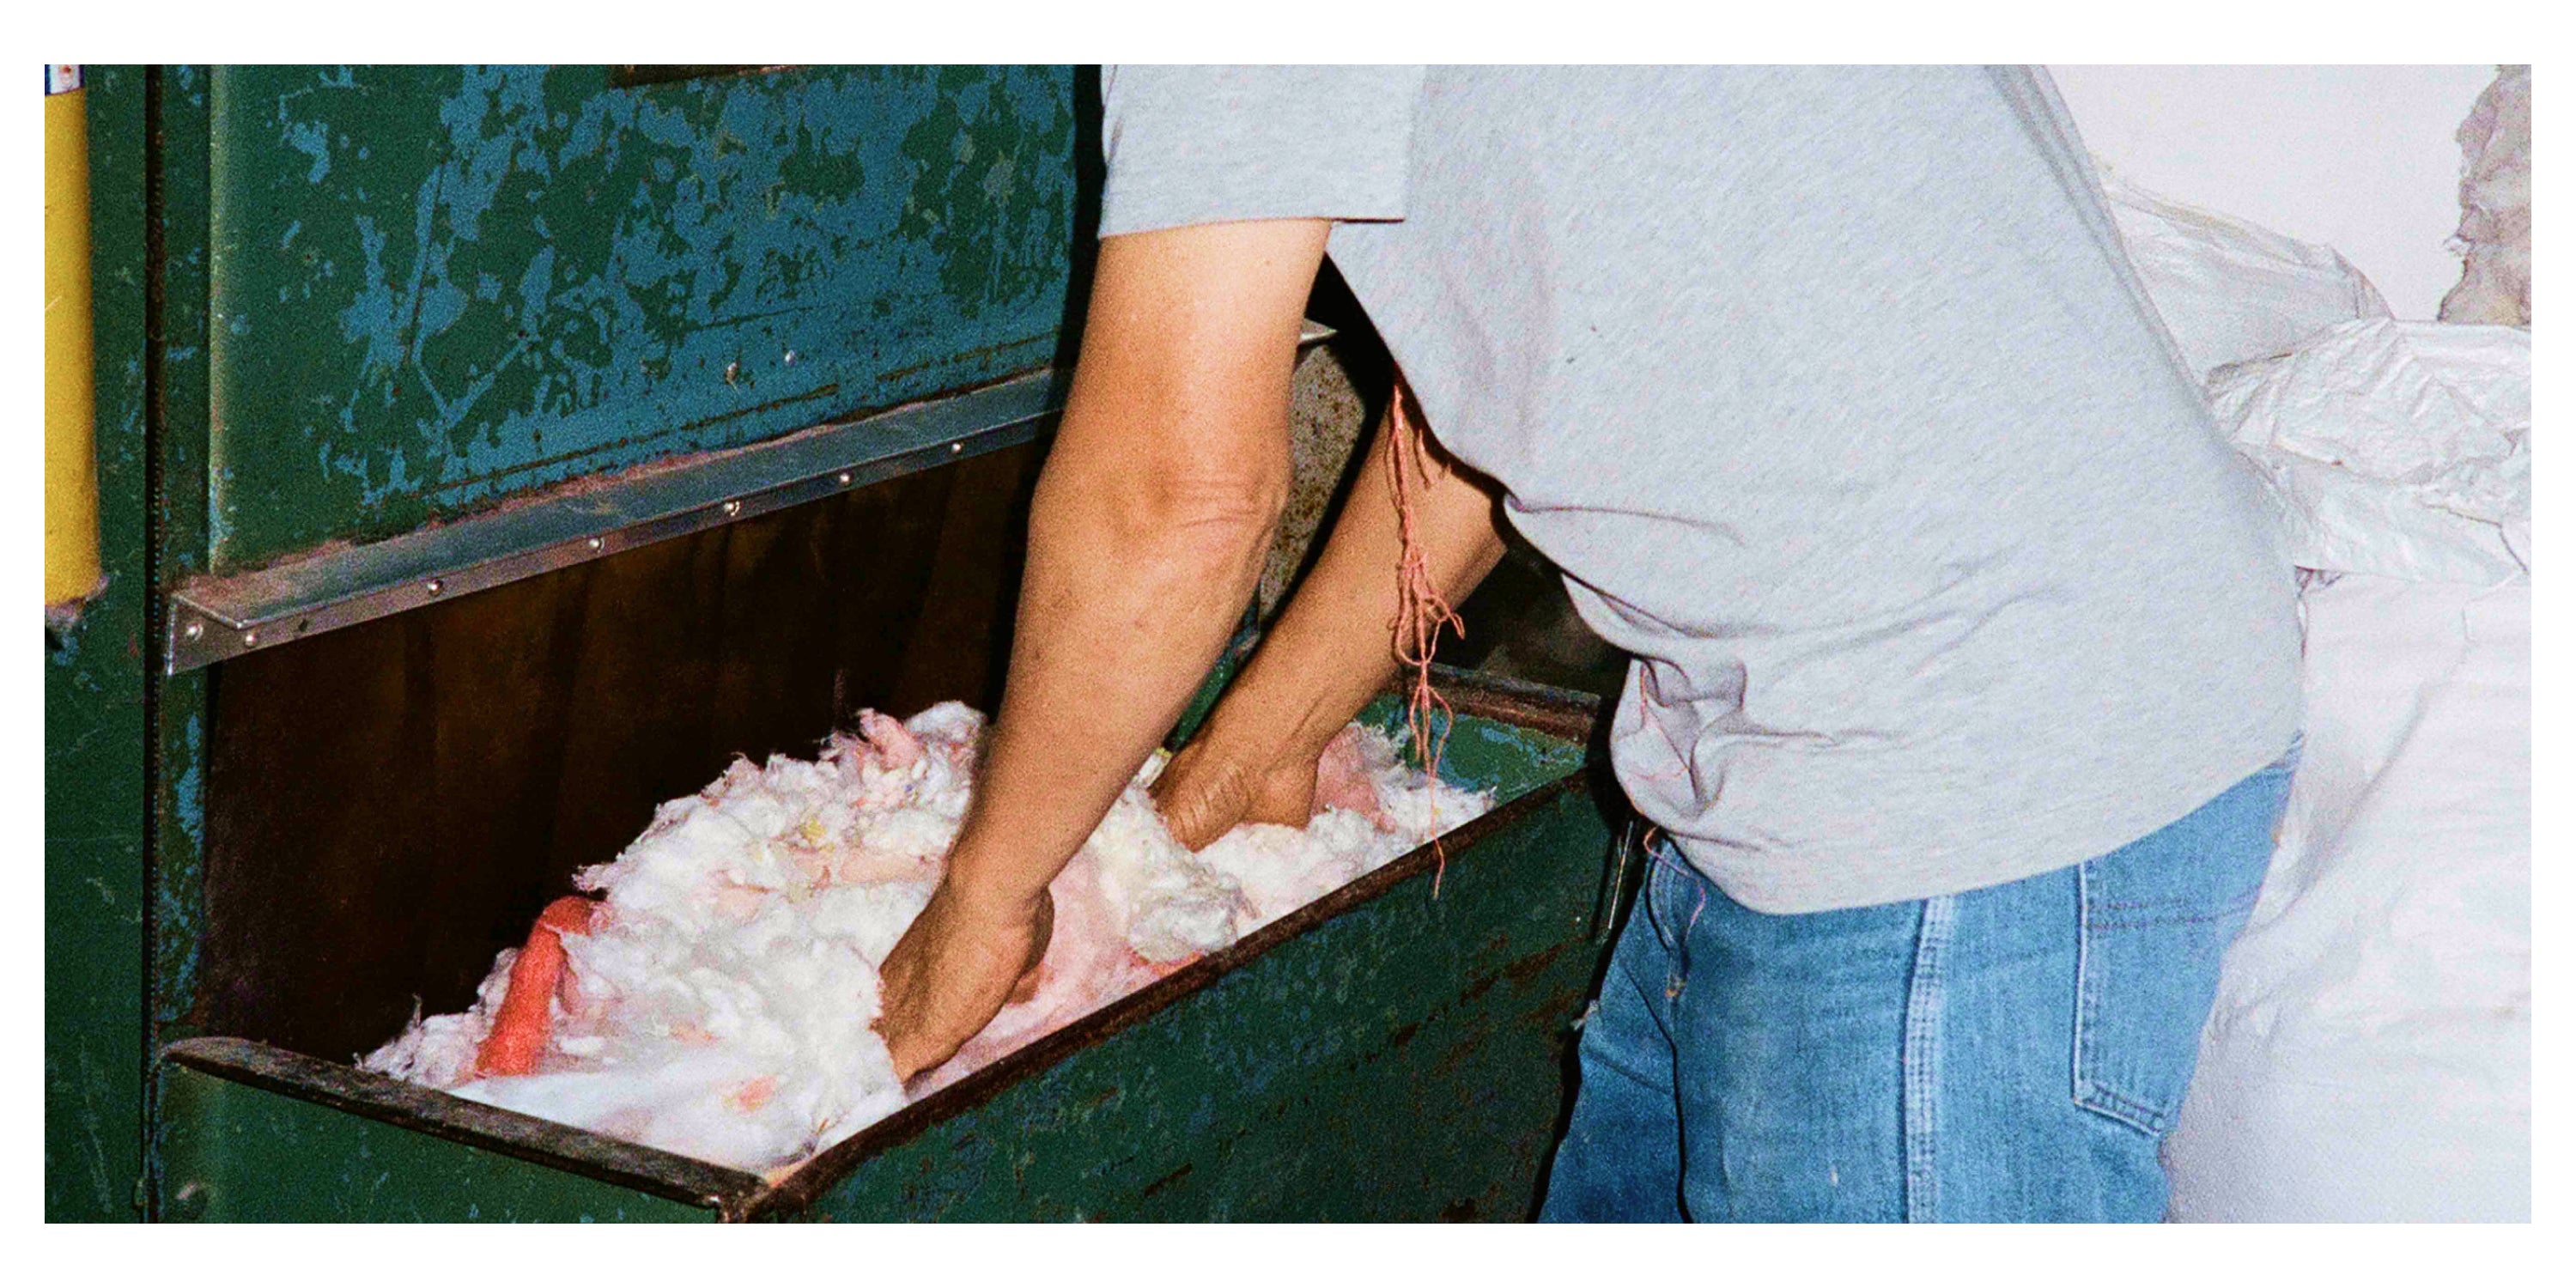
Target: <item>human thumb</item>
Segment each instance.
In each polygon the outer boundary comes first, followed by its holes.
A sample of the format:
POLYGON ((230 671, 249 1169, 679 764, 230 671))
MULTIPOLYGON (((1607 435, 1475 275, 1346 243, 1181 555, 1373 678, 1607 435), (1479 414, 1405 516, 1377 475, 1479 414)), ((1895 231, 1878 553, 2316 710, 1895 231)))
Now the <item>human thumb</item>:
POLYGON ((1242 819, 1248 803, 1249 785, 1244 774, 1199 755, 1196 745, 1182 748, 1152 785, 1150 793, 1174 839, 1193 852, 1218 839, 1242 819))

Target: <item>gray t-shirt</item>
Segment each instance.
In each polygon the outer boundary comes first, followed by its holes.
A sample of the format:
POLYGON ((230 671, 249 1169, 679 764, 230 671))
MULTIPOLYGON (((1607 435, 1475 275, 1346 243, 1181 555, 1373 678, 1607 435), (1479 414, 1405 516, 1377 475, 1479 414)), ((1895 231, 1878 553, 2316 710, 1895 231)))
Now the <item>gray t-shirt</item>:
POLYGON ((2103 854, 2176 820, 2285 752, 2297 729, 2299 636, 2291 570, 2251 477, 2220 437, 2132 272, 2053 87, 2028 68, 1220 68, 1120 67, 1106 73, 1104 236, 1203 222, 1295 216, 1339 219, 1328 249, 1417 393, 1437 440, 1506 488, 1509 521, 1564 570, 1577 610, 1605 639, 1637 656, 1611 730, 1614 768, 1635 805, 1733 898, 1764 912, 1805 912, 1938 895, 2035 875, 2103 854))

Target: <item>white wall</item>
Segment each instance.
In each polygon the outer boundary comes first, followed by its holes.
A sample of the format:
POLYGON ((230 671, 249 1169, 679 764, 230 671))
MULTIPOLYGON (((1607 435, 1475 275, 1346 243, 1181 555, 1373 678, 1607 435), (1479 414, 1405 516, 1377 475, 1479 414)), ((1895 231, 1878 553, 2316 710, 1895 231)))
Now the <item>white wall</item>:
POLYGON ((2049 66, 2088 148, 2132 184, 2168 198, 2336 248, 2374 282, 2400 319, 2432 319, 2444 293, 2459 279, 2459 259, 2444 248, 2458 221, 2457 187, 2460 153, 2453 134, 2495 72, 2492 66, 2049 66))

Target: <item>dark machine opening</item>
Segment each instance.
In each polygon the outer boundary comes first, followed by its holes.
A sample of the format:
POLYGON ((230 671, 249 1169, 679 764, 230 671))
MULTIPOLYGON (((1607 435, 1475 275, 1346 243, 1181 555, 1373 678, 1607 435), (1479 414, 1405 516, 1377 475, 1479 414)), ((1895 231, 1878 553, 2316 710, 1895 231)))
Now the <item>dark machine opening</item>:
POLYGON ((610 860, 648 824, 658 803, 702 789, 736 756, 805 755, 861 705, 905 714, 949 698, 991 709, 999 698, 1040 444, 1027 444, 230 660, 214 670, 200 1028, 342 1062, 394 1035, 417 1004, 434 1014, 467 1006, 497 950, 520 941, 535 914, 583 867, 610 860))

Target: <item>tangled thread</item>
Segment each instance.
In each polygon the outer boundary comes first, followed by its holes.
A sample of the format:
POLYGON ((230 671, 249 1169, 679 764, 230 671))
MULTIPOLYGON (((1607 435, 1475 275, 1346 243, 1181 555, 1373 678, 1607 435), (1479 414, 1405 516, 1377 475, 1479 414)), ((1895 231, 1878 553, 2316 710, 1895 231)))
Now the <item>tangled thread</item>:
MULTIPOLYGON (((1453 629, 1464 639, 1465 624, 1440 590, 1416 531, 1415 507, 1420 493, 1430 486, 1428 450, 1421 431, 1407 411, 1408 391, 1399 375, 1389 400, 1388 457, 1391 497, 1397 513, 1401 549, 1397 590, 1397 612, 1390 624, 1398 663, 1414 672, 1406 706, 1408 728, 1426 770, 1436 780, 1449 729, 1454 723, 1454 709, 1432 684, 1430 670, 1441 630, 1453 629)), ((1445 846, 1434 836, 1436 863, 1433 894, 1436 899, 1445 870, 1445 846)))

